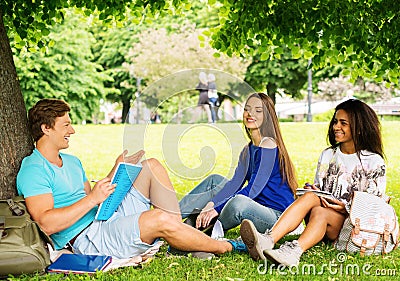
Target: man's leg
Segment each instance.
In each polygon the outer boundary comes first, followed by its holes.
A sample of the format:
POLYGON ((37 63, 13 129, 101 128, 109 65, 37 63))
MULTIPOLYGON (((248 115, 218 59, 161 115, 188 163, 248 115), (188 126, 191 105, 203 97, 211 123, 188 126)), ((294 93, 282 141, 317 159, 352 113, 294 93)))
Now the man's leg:
POLYGON ((168 175, 165 169, 158 160, 152 158, 146 160, 142 162, 143 168, 133 185, 143 195, 150 200, 152 206, 156 209, 161 209, 170 213, 174 215, 174 217, 177 221, 181 221, 181 217, 177 199, 176 194, 168 175))
POLYGON ((221 241, 215 240, 194 228, 181 222, 171 218, 171 214, 170 214, 157 209, 143 212, 139 218, 140 236, 142 241, 149 244, 153 243, 154 240, 158 238, 163 238, 174 248, 185 251, 198 251, 209 252, 217 254, 222 254, 233 250, 232 244, 226 241, 221 241))

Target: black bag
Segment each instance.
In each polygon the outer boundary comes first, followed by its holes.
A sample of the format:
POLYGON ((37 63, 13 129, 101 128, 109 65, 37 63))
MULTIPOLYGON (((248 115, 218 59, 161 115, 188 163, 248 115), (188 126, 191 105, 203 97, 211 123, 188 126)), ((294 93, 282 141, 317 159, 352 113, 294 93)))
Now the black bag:
POLYGON ((25 273, 44 272, 45 268, 51 263, 47 243, 53 246, 51 239, 47 236, 31 218, 27 211, 23 197, 18 196, 12 199, 0 199, 0 276, 17 275, 25 273))
MULTIPOLYGON (((195 208, 192 212, 183 222, 184 223, 189 225, 195 228, 196 226, 196 220, 201 211, 200 209, 195 208)), ((199 230, 205 233, 206 235, 211 236, 213 228, 218 218, 219 217, 214 217, 211 221, 209 225, 206 227, 205 228, 201 227, 197 230, 199 230)))

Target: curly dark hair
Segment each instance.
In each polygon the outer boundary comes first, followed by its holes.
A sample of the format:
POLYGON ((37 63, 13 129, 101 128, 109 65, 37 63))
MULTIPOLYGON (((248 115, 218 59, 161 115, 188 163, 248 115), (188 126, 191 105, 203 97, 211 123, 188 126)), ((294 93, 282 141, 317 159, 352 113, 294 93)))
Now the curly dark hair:
POLYGON ((356 152, 358 153, 362 150, 366 150, 377 154, 384 158, 382 139, 381 134, 381 124, 374 110, 365 103, 357 99, 349 99, 337 105, 335 109, 335 112, 330 122, 328 131, 327 138, 332 148, 339 146, 340 143, 336 143, 333 127, 335 120, 336 112, 339 110, 343 110, 348 114, 350 129, 352 134, 356 152))

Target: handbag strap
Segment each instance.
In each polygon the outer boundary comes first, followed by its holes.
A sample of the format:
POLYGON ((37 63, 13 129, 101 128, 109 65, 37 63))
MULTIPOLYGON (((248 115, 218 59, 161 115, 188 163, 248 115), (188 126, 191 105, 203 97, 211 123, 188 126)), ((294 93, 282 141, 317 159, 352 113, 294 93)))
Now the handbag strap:
POLYGON ((5 231, 5 218, 4 216, 0 216, 0 240, 8 234, 5 231))

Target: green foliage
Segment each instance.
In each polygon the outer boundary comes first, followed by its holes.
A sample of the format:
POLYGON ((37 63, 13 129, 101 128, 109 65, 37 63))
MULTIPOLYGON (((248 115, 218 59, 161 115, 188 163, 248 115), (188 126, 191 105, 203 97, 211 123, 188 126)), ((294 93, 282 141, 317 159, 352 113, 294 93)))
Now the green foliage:
POLYGON ((264 92, 263 91, 267 90, 268 95, 272 97, 275 102, 275 95, 278 89, 282 89, 283 93, 289 95, 294 98, 298 98, 303 95, 299 92, 307 82, 307 62, 303 59, 293 59, 287 54, 273 60, 262 60, 258 55, 254 57, 252 62, 247 69, 245 81, 258 91, 264 92))
MULTIPOLYGON (((228 57, 224 54, 218 58, 213 57, 214 50, 205 42, 204 47, 200 47, 200 37, 205 29, 198 29, 194 24, 189 23, 182 26, 174 32, 170 32, 166 28, 150 27, 141 33, 138 42, 133 43, 129 52, 126 57, 127 66, 125 71, 129 71, 129 68, 133 69, 136 76, 145 78, 145 82, 149 85, 179 71, 195 69, 214 69, 225 72, 239 78, 243 77, 248 62, 238 57, 228 57)), ((158 88, 154 91, 145 91, 143 99, 149 107, 155 107, 161 102, 163 102, 176 93, 172 90, 178 88, 188 90, 194 89, 198 82, 198 73, 192 72, 195 74, 187 80, 165 80, 165 89, 158 88)), ((188 96, 182 99, 186 101, 190 96, 197 95, 198 91, 190 91, 188 96)), ((163 103, 164 109, 167 104, 163 103)), ((159 85, 164 84, 161 81, 159 85)))
MULTIPOLYGON (((185 59, 189 61, 196 60, 204 60, 203 57, 187 59, 187 56, 174 62, 174 58, 181 57, 179 51, 171 55, 172 51, 164 51, 170 49, 175 50, 180 47, 187 45, 193 53, 200 48, 200 42, 193 35, 193 43, 187 41, 188 32, 193 31, 192 25, 199 27, 218 23, 217 12, 200 1, 193 1, 190 6, 185 6, 186 10, 177 15, 174 13, 166 14, 162 17, 154 19, 140 15, 135 11, 128 11, 125 22, 115 26, 106 26, 100 22, 91 30, 97 39, 94 49, 95 61, 101 64, 104 68, 106 73, 113 77, 113 81, 104 86, 116 90, 107 95, 107 99, 124 103, 123 120, 132 100, 135 100, 135 94, 137 90, 137 78, 141 77, 142 89, 147 85, 171 73, 188 67, 181 61, 185 59), (135 57, 135 62, 128 67, 123 67, 125 61, 131 62, 131 57, 135 57), (169 41, 165 42, 165 37, 170 37, 169 41), (165 60, 170 55, 170 61, 165 60), (185 36, 176 35, 185 33, 185 36), (139 17, 145 20, 140 21, 139 17)), ((165 97, 152 93, 149 95, 145 94, 141 96, 141 101, 145 102, 148 107, 156 107, 165 97)), ((169 118, 171 110, 167 110, 168 105, 164 104, 160 112, 165 111, 163 116, 169 118)), ((208 53, 214 52, 209 46, 208 53)), ((169 106, 177 105, 172 102, 169 106)), ((203 62, 202 67, 207 67, 203 62)), ((200 34, 195 30, 195 34, 200 34)))
POLYGON ((72 118, 75 123, 84 120, 91 119, 96 116, 99 106, 99 100, 107 93, 107 89, 103 87, 104 82, 113 79, 103 72, 101 65, 92 62, 93 58, 91 47, 95 40, 91 33, 87 32, 87 24, 83 18, 74 13, 68 12, 64 23, 53 27, 49 29, 48 41, 53 42, 51 47, 46 48, 46 52, 27 51, 26 49, 14 49, 15 54, 14 58, 22 92, 24 96, 26 107, 29 108, 41 98, 60 98, 66 100, 72 106, 72 118))
POLYGON ((106 1, 96 0, 87 0, 83 1, 77 0, 30 1, 20 0, 5 0, 0 2, 0 16, 4 17, 5 26, 7 26, 9 35, 17 43, 17 47, 31 49, 40 49, 46 45, 45 37, 50 34, 50 26, 63 21, 65 13, 65 9, 74 7, 78 8, 87 16, 94 15, 105 23, 110 23, 115 20, 120 21, 125 19, 128 11, 136 16, 136 23, 138 23, 146 17, 155 18, 160 15, 164 15, 170 12, 175 13, 179 13, 186 8, 190 8, 189 0, 146 0, 140 1, 118 0, 110 0, 106 1))
POLYGON ((221 0, 223 7, 219 10, 220 25, 212 30, 212 46, 229 55, 240 54, 244 56, 252 56, 256 51, 264 60, 280 55, 282 49, 290 48, 293 58, 313 59, 313 68, 320 68, 331 65, 343 64, 345 68, 343 75, 349 75, 354 82, 358 77, 374 79, 378 82, 385 80, 391 83, 397 83, 400 75, 400 66, 398 62, 400 55, 400 19, 399 15, 400 7, 400 2, 388 0, 352 1, 320 0, 314 1, 302 0, 277 1, 273 0, 255 1, 237 0, 221 0))
POLYGON ((313 121, 318 122, 329 122, 331 119, 334 113, 334 109, 328 111, 327 112, 313 115, 313 121))

